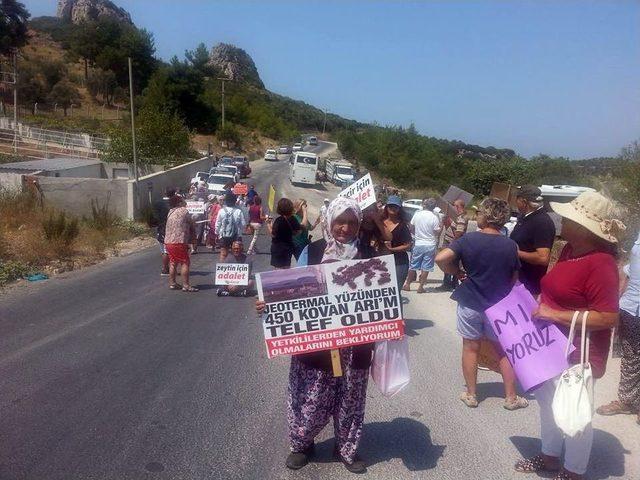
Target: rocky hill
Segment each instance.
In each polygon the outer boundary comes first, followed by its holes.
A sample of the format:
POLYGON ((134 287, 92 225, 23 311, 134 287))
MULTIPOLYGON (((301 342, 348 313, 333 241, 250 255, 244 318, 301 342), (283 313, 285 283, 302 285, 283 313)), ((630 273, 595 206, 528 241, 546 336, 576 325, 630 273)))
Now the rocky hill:
POLYGON ((109 18, 132 24, 132 21, 129 13, 109 0, 58 0, 57 13, 57 17, 69 22, 76 24, 86 21, 94 21, 100 18, 109 18))
POLYGON ((213 66, 225 76, 235 81, 251 84, 259 88, 263 89, 264 85, 259 75, 258 71, 254 62, 246 51, 231 44, 219 43, 212 48, 209 58, 209 64, 213 66))

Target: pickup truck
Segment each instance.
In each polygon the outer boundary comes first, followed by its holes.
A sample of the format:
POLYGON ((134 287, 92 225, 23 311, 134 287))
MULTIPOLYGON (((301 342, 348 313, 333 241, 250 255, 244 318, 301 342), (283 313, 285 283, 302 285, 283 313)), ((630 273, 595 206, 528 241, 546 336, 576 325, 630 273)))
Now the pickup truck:
POLYGON ((327 159, 325 168, 327 179, 338 186, 345 187, 355 182, 355 173, 353 167, 350 163, 343 160, 335 160, 327 159))

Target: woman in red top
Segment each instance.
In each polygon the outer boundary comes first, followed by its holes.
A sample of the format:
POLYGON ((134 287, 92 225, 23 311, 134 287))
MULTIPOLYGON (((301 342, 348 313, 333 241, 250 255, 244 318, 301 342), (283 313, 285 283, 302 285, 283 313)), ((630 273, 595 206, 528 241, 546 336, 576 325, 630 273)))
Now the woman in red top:
MULTIPOLYGON (((597 192, 584 192, 570 203, 560 204, 551 202, 552 209, 562 216, 562 236, 567 242, 556 265, 541 281, 541 302, 538 310, 534 315, 554 322, 567 334, 575 311, 589 311, 587 326, 590 338, 590 361, 593 377, 597 379, 604 375, 612 328, 618 323, 618 274, 615 255, 619 237, 626 227, 616 218, 616 210, 613 202, 597 192)), ((593 438, 592 425, 587 426, 583 433, 572 437, 565 437, 553 420, 552 403, 557 381, 557 377, 545 382, 534 391, 540 410, 542 451, 540 455, 517 462, 515 469, 520 472, 557 471, 555 480, 582 479, 588 464, 593 438), (559 461, 564 447, 564 462, 559 461)), ((570 357, 570 364, 577 364, 580 360, 580 335, 578 331, 574 342, 576 349, 570 357)))

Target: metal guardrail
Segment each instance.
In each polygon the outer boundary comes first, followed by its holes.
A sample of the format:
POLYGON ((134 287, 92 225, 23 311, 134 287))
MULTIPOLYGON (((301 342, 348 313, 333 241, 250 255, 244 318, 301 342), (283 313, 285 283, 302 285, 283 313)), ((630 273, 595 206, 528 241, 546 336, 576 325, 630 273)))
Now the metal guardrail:
POLYGON ((0 153, 7 153, 8 147, 12 149, 12 153, 33 158, 49 158, 49 156, 72 156, 76 158, 98 158, 109 142, 108 138, 103 136, 83 133, 53 130, 34 127, 17 122, 17 124, 11 119, 7 117, 0 117, 0 153))

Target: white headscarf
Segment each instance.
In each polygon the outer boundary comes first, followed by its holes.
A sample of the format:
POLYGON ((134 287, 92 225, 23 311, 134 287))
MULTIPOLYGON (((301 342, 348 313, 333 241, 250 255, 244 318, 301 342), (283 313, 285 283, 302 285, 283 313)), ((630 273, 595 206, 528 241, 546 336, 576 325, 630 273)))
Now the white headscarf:
POLYGON ((328 261, 345 260, 354 259, 358 254, 359 241, 357 235, 350 243, 344 244, 337 241, 333 236, 331 231, 333 223, 340 215, 346 211, 352 211, 357 218, 359 227, 362 220, 362 215, 361 210, 356 201, 352 199, 344 197, 337 197, 327 206, 326 222, 323 226, 327 245, 322 260, 322 264, 328 261))

